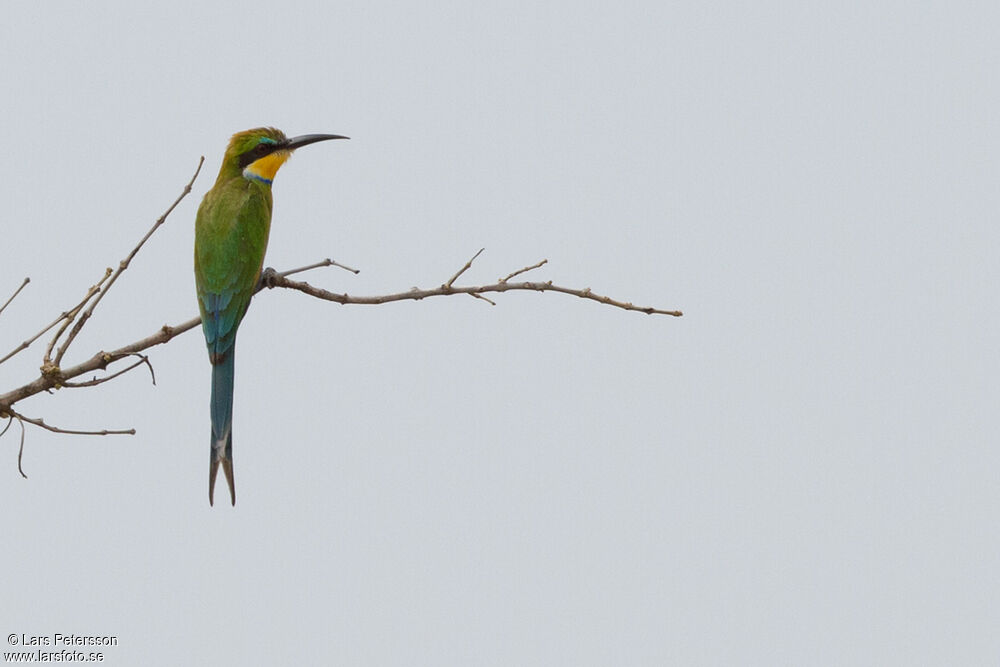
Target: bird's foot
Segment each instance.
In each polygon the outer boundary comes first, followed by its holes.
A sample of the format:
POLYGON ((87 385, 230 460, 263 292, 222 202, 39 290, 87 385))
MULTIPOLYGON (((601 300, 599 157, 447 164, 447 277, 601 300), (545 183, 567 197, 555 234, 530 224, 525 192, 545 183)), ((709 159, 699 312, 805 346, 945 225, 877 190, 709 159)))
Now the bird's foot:
POLYGON ((272 267, 267 267, 262 272, 260 280, 262 287, 265 287, 269 289, 275 287, 276 279, 280 276, 272 267))

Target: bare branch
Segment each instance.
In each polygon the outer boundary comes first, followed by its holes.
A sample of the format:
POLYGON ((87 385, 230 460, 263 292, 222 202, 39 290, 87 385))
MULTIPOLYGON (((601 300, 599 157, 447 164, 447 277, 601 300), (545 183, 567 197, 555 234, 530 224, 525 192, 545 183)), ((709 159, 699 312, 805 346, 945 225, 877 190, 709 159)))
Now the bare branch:
POLYGON ((54 365, 59 366, 66 351, 104 296, 113 285, 121 274, 128 268, 131 261, 146 242, 165 221, 169 215, 176 207, 190 192, 204 162, 204 158, 202 155, 193 175, 180 194, 176 199, 160 217, 133 249, 126 258, 121 261, 118 268, 111 277, 103 291, 92 301, 90 305, 82 314, 59 349, 54 360, 54 365))
MULTIPOLYGON (((590 288, 576 289, 556 285, 551 282, 509 282, 509 278, 538 266, 529 266, 496 283, 478 286, 454 286, 453 281, 467 269, 480 253, 476 253, 450 282, 433 289, 414 289, 393 294, 374 296, 355 296, 334 293, 302 282, 290 280, 283 274, 271 271, 269 276, 270 286, 293 289, 313 297, 342 304, 371 305, 408 300, 419 300, 429 297, 463 293, 486 301, 492 305, 497 305, 483 294, 515 291, 558 292, 631 311, 680 317, 683 312, 676 310, 666 310, 619 301, 593 292, 590 288)), ((110 364, 154 346, 162 344, 200 324, 201 319, 197 317, 175 326, 165 325, 148 337, 109 352, 100 351, 79 365, 64 369, 54 365, 43 366, 43 374, 33 381, 4 394, 0 394, 0 416, 9 411, 10 406, 23 399, 41 392, 67 385, 68 380, 96 370, 106 370, 110 364)), ((70 383, 69 386, 90 386, 107 381, 145 362, 141 361, 108 377, 77 383, 70 383)), ((257 287, 258 291, 264 287, 264 280, 257 287)))
POLYGON ((87 360, 75 366, 65 369, 53 368, 51 372, 45 373, 33 381, 4 394, 0 394, 0 415, 10 411, 10 406, 23 399, 47 390, 63 386, 65 381, 96 370, 105 370, 109 364, 156 345, 162 344, 200 324, 200 318, 194 318, 175 326, 164 325, 155 333, 143 339, 109 352, 100 351, 87 360))
POLYGON ((110 430, 109 429, 95 430, 85 430, 65 429, 47 424, 40 418, 31 418, 15 412, 11 410, 10 413, 20 421, 27 422, 54 433, 80 435, 97 435, 101 436, 112 435, 135 435, 135 429, 110 430))
MULTIPOLYGON (((594 293, 589 288, 575 289, 556 285, 551 282, 501 282, 479 286, 450 286, 446 284, 432 289, 414 289, 393 294, 374 296, 353 296, 335 293, 300 282, 291 280, 276 272, 272 276, 272 286, 296 290, 313 297, 342 304, 371 305, 408 300, 419 300, 429 297, 464 293, 494 303, 483 294, 513 291, 558 292, 594 301, 626 310, 679 317, 683 312, 676 310, 666 310, 624 302, 594 293)), ((64 369, 52 366, 37 379, 0 396, 0 415, 9 410, 10 406, 25 398, 53 388, 65 386, 68 380, 96 370, 106 370, 110 364, 154 346, 162 344, 200 324, 201 318, 197 317, 177 325, 165 325, 148 337, 109 352, 100 351, 79 365, 64 369)), ((70 386, 87 386, 107 381, 110 377, 70 386)), ((115 376, 127 371, 131 368, 118 372, 115 376)))
POLYGON ((498 283, 506 283, 512 278, 542 266, 548 262, 548 259, 544 259, 539 262, 533 265, 522 268, 509 274, 505 277, 499 280, 498 283))
POLYGON ((18 421, 20 425, 21 431, 18 458, 18 471, 24 479, 27 479, 27 475, 23 472, 22 461, 24 446, 25 428, 21 417, 17 416, 18 421))
POLYGON ((14 417, 11 415, 6 415, 8 419, 8 423, 7 424, 1 432, 0 430, 0 438, 4 435, 11 425, 13 421, 14 417))
POLYGON ((80 388, 94 386, 110 381, 128 372, 141 365, 145 364, 149 369, 151 376, 152 384, 156 386, 155 374, 154 370, 147 356, 137 353, 128 356, 134 356, 139 357, 139 360, 131 365, 106 377, 100 378, 95 377, 91 380, 77 383, 73 382, 63 382, 61 386, 72 388, 80 388))
POLYGON ((44 357, 44 366, 58 368, 66 351, 91 315, 99 302, 121 274, 129 265, 131 261, 149 238, 165 221, 168 216, 186 195, 190 193, 194 182, 197 177, 204 162, 204 157, 201 157, 193 175, 178 197, 137 244, 126 258, 120 262, 118 270, 114 272, 110 269, 106 269, 104 277, 95 285, 90 288, 84 298, 73 308, 64 312, 56 319, 38 333, 23 342, 0 360, 1 364, 28 347, 36 340, 61 322, 65 322, 50 342, 44 357), (56 354, 54 362, 51 356, 59 339, 78 314, 95 295, 98 296, 82 314, 56 354), (101 289, 105 281, 108 281, 106 286, 101 289))
POLYGON ((483 300, 487 302, 491 305, 496 306, 496 303, 490 299, 477 293, 470 293, 469 295, 478 299, 483 300))
POLYGON ((571 295, 630 311, 679 317, 684 314, 678 310, 664 310, 652 307, 634 305, 630 302, 624 302, 594 293, 590 288, 576 289, 555 285, 550 281, 538 283, 534 282, 498 282, 490 285, 474 286, 450 286, 446 284, 439 287, 425 290, 417 289, 392 294, 376 296, 351 296, 347 294, 339 294, 311 286, 307 283, 290 280, 276 275, 273 286, 294 289, 314 297, 343 304, 373 305, 406 300, 419 300, 429 297, 463 293, 478 295, 511 291, 534 291, 541 292, 552 291, 571 295))
POLYGON ((62 316, 64 322, 50 341, 43 358, 43 364, 47 366, 52 364, 51 356, 56 344, 58 340, 73 321, 81 310, 92 297, 100 292, 102 286, 107 279, 111 276, 112 272, 111 268, 106 268, 103 277, 94 285, 90 287, 83 300, 70 310, 63 313, 62 316))
POLYGON ((284 277, 314 269, 330 266, 335 266, 356 274, 360 273, 360 270, 349 267, 329 258, 327 258, 319 262, 294 269, 284 271, 276 274, 284 277))
MULTIPOLYGON (((0 359, 1 364, 29 347, 32 343, 65 319, 75 317, 75 313, 79 311, 94 294, 98 289, 103 280, 96 285, 90 288, 84 298, 70 310, 62 312, 59 316, 43 329, 28 339, 24 341, 7 355, 0 359)), ((50 345, 46 354, 46 359, 51 352, 52 346, 50 345)), ((109 269, 105 275, 105 279, 110 273, 109 269)))
POLYGON ((0 314, 10 304, 30 281, 30 277, 25 277, 22 283, 0 308, 0 314))
MULTIPOLYGON (((133 435, 136 433, 135 429, 115 430, 104 429, 97 431, 65 429, 47 424, 40 418, 32 418, 28 417, 8 408, 6 411, 11 421, 15 418, 20 423, 21 431, 18 458, 18 470, 22 477, 27 479, 27 475, 23 472, 22 462, 24 447, 25 432, 24 421, 55 433, 61 434, 84 435, 133 435)), ((3 432, 0 432, 0 437, 7 431, 6 427, 3 432)))
POLYGON ((468 260, 464 266, 447 281, 443 286, 445 288, 450 288, 456 279, 462 275, 465 271, 469 269, 477 257, 483 252, 485 248, 481 248, 472 258, 468 260))

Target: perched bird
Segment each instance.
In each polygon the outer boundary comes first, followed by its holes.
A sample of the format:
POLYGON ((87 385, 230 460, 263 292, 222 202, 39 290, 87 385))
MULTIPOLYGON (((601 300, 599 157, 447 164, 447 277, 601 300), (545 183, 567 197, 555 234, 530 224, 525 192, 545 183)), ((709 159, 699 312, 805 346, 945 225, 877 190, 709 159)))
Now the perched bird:
POLYGON ((219 465, 224 470, 233 506, 235 501, 232 455, 232 430, 235 340, 238 327, 246 312, 261 274, 268 238, 272 212, 271 184, 278 170, 297 148, 320 141, 348 138, 338 135, 314 134, 288 138, 279 130, 272 128, 259 128, 233 134, 226 150, 218 177, 213 187, 206 193, 197 213, 194 258, 196 285, 203 330, 212 367, 209 493, 210 504, 214 504, 214 487, 219 465))

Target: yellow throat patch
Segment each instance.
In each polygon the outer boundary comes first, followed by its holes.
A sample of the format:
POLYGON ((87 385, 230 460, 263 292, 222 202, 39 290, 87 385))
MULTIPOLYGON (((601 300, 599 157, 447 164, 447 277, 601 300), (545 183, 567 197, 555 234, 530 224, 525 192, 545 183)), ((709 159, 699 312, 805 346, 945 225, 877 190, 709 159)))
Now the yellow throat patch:
POLYGON ((285 150, 279 150, 255 161, 244 168, 243 173, 244 177, 249 178, 270 184, 280 167, 288 160, 291 155, 291 151, 285 150))

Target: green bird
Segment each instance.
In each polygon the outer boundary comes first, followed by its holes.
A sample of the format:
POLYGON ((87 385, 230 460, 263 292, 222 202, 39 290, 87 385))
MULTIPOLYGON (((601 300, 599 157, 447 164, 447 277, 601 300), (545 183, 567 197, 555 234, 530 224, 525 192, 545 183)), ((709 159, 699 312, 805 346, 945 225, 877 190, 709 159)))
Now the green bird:
POLYGON ((220 464, 227 480, 233 506, 235 502, 232 449, 232 430, 235 340, 238 327, 247 310, 261 274, 267 244, 272 213, 272 182, 278 170, 297 148, 320 141, 348 138, 339 135, 313 134, 289 138, 275 128, 256 128, 233 135, 228 145, 217 180, 204 197, 197 213, 194 260, 198 300, 204 334, 212 367, 209 502, 214 505, 214 485, 220 464))

